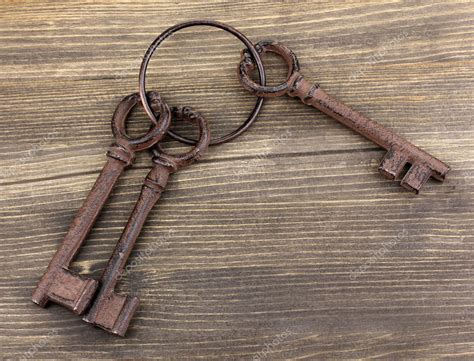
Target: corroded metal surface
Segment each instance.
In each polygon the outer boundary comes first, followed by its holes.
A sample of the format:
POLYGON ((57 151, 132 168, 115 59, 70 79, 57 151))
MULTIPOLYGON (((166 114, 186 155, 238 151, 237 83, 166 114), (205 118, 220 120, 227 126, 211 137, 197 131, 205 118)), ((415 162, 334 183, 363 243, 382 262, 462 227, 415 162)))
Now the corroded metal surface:
POLYGON ((180 119, 189 121, 198 125, 200 134, 198 142, 190 152, 178 156, 166 154, 157 143, 154 149, 153 167, 145 179, 141 193, 112 255, 100 279, 101 287, 89 312, 84 316, 83 320, 117 335, 124 336, 139 302, 139 298, 126 295, 117 294, 114 289, 126 265, 128 259, 149 213, 160 197, 167 184, 169 175, 197 160, 206 150, 210 141, 210 132, 206 121, 202 116, 187 108, 173 108, 173 119, 180 119))
POLYGON ((149 92, 148 96, 152 103, 155 110, 160 112, 160 118, 156 119, 149 132, 142 137, 133 139, 127 136, 125 124, 128 116, 135 105, 140 103, 140 98, 137 93, 127 96, 118 104, 112 120, 112 130, 116 140, 107 153, 107 161, 89 194, 73 221, 61 245, 52 259, 46 271, 40 280, 32 296, 32 301, 43 307, 50 301, 57 303, 71 310, 77 314, 82 314, 86 309, 91 301, 98 286, 98 281, 73 273, 68 267, 92 228, 101 210, 105 204, 124 169, 132 164, 135 153, 149 148, 156 144, 165 135, 170 123, 170 111, 166 103, 162 102, 158 92, 149 92))
POLYGON ((386 178, 398 180, 404 171, 406 164, 410 166, 408 170, 403 176, 400 184, 405 188, 418 193, 430 176, 442 182, 450 169, 448 165, 414 145, 407 140, 385 127, 354 110, 326 92, 316 83, 309 82, 301 75, 298 61, 296 56, 289 48, 282 44, 271 40, 260 41, 256 46, 259 53, 263 54, 270 52, 280 55, 288 65, 288 75, 286 81, 276 86, 264 86, 257 84, 250 78, 249 74, 255 67, 253 59, 245 49, 242 53, 242 59, 238 69, 239 78, 243 86, 253 94, 263 97, 274 97, 286 94, 292 97, 297 97, 305 104, 315 107, 388 151, 378 169, 386 178))

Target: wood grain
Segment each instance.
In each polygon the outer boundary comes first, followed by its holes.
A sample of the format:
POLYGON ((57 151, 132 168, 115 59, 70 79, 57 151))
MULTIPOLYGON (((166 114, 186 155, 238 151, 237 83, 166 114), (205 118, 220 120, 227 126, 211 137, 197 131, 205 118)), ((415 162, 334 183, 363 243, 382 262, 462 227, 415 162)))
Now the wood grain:
MULTIPOLYGON (((120 1, 3 1, 0 6, 0 117, 1 193, 0 358, 111 358, 181 360, 272 360, 385 359, 474 359, 474 276, 472 263, 474 238, 474 147, 473 106, 474 2, 405 2, 221 1, 120 1), (120 285, 120 290, 141 296, 141 304, 126 338, 117 338, 85 324, 71 313, 55 305, 42 309, 30 302, 31 293, 105 161, 105 149, 112 142, 109 120, 116 104, 124 96, 137 90, 138 70, 143 53, 157 34, 179 21, 209 17, 236 26, 253 41, 270 38, 287 43, 299 57, 304 74, 352 106, 393 129, 454 168, 444 184, 430 182, 420 196, 414 196, 375 172, 383 151, 322 114, 286 97, 267 101, 257 123, 238 140, 211 150, 199 164, 177 173, 148 221, 133 255, 138 262, 120 285)), ((255 100, 241 88, 234 75, 241 45, 225 33, 197 27, 170 38, 151 63, 148 87, 160 91, 170 104, 194 106, 210 120, 215 135, 223 134, 242 122, 255 100)), ((81 272, 98 277, 132 208, 150 163, 148 154, 140 154, 136 167, 126 173, 73 267, 81 272)), ((275 83, 284 68, 272 57, 267 62, 271 80, 275 83)), ((138 132, 148 126, 138 110, 131 121, 131 132, 138 132)), ((179 146, 170 142, 168 148, 178 152, 179 146)))

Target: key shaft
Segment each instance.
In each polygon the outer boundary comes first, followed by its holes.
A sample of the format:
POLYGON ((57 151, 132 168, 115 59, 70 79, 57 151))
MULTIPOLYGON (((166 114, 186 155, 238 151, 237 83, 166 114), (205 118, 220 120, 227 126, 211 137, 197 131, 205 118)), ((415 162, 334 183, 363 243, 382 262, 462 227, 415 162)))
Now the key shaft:
POLYGON ((120 336, 124 336, 136 309, 139 303, 138 297, 118 294, 114 290, 117 283, 120 279, 129 257, 150 212, 159 199, 168 182, 169 175, 197 160, 206 151, 210 141, 210 132, 206 120, 199 114, 194 112, 188 107, 174 108, 173 113, 174 118, 187 120, 198 125, 200 136, 198 141, 193 149, 186 153, 178 156, 172 156, 165 153, 158 143, 154 150, 153 167, 145 179, 140 195, 112 255, 109 260, 100 279, 101 286, 92 306, 87 314, 83 317, 84 321, 120 336))
MULTIPOLYGON (((114 156, 115 152, 113 146, 108 155, 108 160, 83 204, 73 221, 59 248, 53 257, 46 271, 40 280, 32 296, 32 301, 43 307, 50 301, 60 304, 78 314, 82 314, 90 302, 99 283, 92 279, 87 279, 68 270, 70 264, 88 235, 100 212, 105 204, 124 169, 131 164, 131 154, 128 152, 128 161, 114 156)), ((122 154, 127 154, 124 150, 122 154)))
POLYGON ((156 164, 150 172, 147 177, 142 188, 142 191, 111 257, 108 262, 100 279, 101 286, 92 306, 88 313, 84 316, 83 320, 89 323, 91 323, 117 335, 124 336, 133 315, 140 300, 136 297, 125 296, 115 293, 114 289, 121 276, 140 233, 147 218, 150 212, 160 197, 167 183, 171 170, 163 164, 156 164))
POLYGON ((377 122, 354 110, 350 107, 324 91, 318 84, 309 82, 299 73, 289 85, 287 94, 293 97, 299 98, 304 104, 312 106, 360 134, 386 150, 395 149, 404 154, 405 163, 423 163, 433 171, 432 176, 439 180, 443 180, 450 169, 448 165, 413 144, 404 138, 377 122))
POLYGON ((259 53, 263 55, 267 52, 271 52, 281 56, 288 66, 288 73, 286 81, 276 86, 264 86, 256 84, 249 76, 249 72, 255 69, 253 59, 245 49, 242 53, 242 58, 238 70, 239 79, 244 87, 253 94, 263 97, 274 97, 286 94, 300 99, 304 104, 309 105, 323 112, 386 150, 387 152, 379 167, 379 173, 390 179, 399 179, 404 170, 406 165, 411 165, 400 183, 405 188, 418 193, 422 187, 430 177, 443 181, 450 168, 447 164, 429 154, 394 132, 353 109, 326 92, 316 83, 308 82, 301 74, 298 60, 295 54, 285 45, 269 40, 259 42, 256 46, 259 53))

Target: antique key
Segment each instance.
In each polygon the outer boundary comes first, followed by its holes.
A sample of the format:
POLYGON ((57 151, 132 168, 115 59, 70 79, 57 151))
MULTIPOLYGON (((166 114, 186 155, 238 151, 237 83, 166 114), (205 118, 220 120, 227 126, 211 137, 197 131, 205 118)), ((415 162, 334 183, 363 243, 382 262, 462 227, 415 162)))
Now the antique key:
POLYGON ((207 150, 210 140, 210 131, 204 118, 187 107, 183 108, 173 108, 173 119, 182 119, 195 123, 199 126, 200 136, 198 141, 192 150, 182 155, 174 156, 165 153, 158 144, 154 147, 153 167, 145 179, 141 193, 112 255, 100 279, 100 289, 89 312, 84 316, 83 320, 120 336, 124 336, 139 302, 139 298, 126 295, 117 294, 114 289, 126 265, 127 260, 134 246, 149 213, 158 200, 167 184, 169 175, 197 160, 207 150))
POLYGON ((399 178, 407 164, 411 166, 400 181, 403 187, 418 193, 430 176, 442 182, 450 169, 448 165, 424 151, 382 125, 368 118, 362 114, 352 109, 324 91, 318 84, 308 82, 300 73, 300 67, 296 56, 289 48, 282 44, 271 40, 266 40, 258 43, 256 47, 259 53, 263 55, 267 52, 271 52, 281 56, 289 67, 287 80, 276 86, 260 86, 250 79, 249 73, 256 67, 247 49, 242 51, 242 58, 238 71, 240 81, 247 90, 260 97, 274 97, 287 94, 293 97, 297 97, 305 104, 313 106, 387 150, 386 154, 379 166, 379 171, 386 177, 393 180, 399 178))
POLYGON ((154 107, 160 113, 159 120, 154 123, 149 131, 143 137, 132 139, 126 135, 126 120, 133 107, 141 102, 138 93, 127 96, 118 104, 112 119, 112 130, 116 141, 109 149, 107 153, 107 161, 93 187, 73 221, 61 245, 54 256, 32 295, 32 301, 43 307, 50 301, 57 303, 71 310, 77 314, 82 314, 90 302, 98 285, 98 281, 86 278, 67 269, 85 240, 124 169, 132 164, 135 152, 141 151, 149 148, 156 144, 164 135, 168 129, 170 122, 170 111, 166 103, 162 101, 158 93, 150 92, 148 96, 154 107))

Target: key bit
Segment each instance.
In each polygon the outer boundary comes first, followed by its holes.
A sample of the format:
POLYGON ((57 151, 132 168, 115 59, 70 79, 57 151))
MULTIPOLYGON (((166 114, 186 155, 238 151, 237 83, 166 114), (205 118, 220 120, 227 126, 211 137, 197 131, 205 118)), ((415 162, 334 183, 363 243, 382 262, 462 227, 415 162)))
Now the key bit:
POLYGON ((404 168, 407 163, 408 159, 403 153, 403 152, 398 149, 394 146, 389 149, 379 166, 379 171, 387 178, 393 180, 398 179, 404 168))
POLYGON ((141 138, 133 139, 126 135, 125 126, 126 120, 133 107, 141 102, 138 93, 125 97, 118 105, 112 120, 112 130, 116 140, 107 153, 107 161, 95 183, 73 221, 64 239, 34 291, 32 297, 32 301, 44 308, 50 300, 71 310, 77 314, 82 314, 90 303, 98 286, 98 281, 75 273, 68 269, 72 261, 81 247, 97 219, 100 212, 105 204, 124 169, 133 163, 135 152, 149 148, 158 142, 167 131, 170 121, 170 111, 166 103, 162 102, 158 93, 151 91, 148 95, 154 107, 160 111, 160 118, 159 123, 154 124, 148 133, 141 138))
POLYGON ((145 179, 141 193, 112 255, 100 279, 101 287, 95 300, 89 312, 82 318, 85 321, 117 335, 124 336, 139 302, 139 298, 117 294, 114 289, 126 265, 128 259, 149 213, 160 197, 169 180, 169 175, 197 160, 207 149, 210 139, 210 131, 204 118, 187 107, 173 109, 173 118, 186 120, 199 125, 200 137, 194 148, 187 153, 177 156, 172 156, 165 153, 158 143, 154 150, 153 167, 145 179))
POLYGON ((419 164, 412 165, 403 178, 400 184, 405 188, 409 190, 413 190, 414 192, 418 193, 422 187, 428 180, 432 176, 433 172, 428 166, 419 164))
POLYGON ((271 52, 281 56, 288 66, 288 75, 286 81, 276 86, 266 86, 258 85, 250 78, 249 74, 255 67, 254 61, 246 49, 242 53, 242 58, 238 70, 239 79, 244 87, 253 94, 262 97, 274 97, 286 94, 290 96, 299 98, 303 103, 318 109, 388 151, 379 167, 380 173, 389 179, 397 180, 407 165, 411 166, 400 184, 405 188, 418 193, 430 176, 442 182, 450 169, 448 165, 414 145, 394 132, 354 110, 326 92, 316 83, 308 82, 300 73, 300 67, 296 56, 291 49, 280 43, 269 40, 259 42, 256 46, 259 53, 263 55, 267 52, 271 52))

